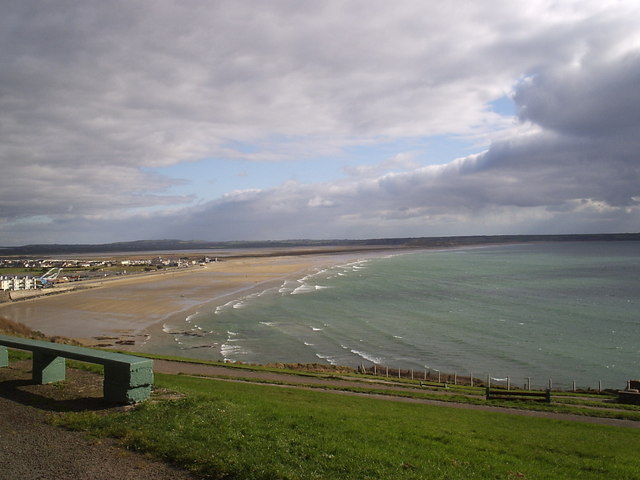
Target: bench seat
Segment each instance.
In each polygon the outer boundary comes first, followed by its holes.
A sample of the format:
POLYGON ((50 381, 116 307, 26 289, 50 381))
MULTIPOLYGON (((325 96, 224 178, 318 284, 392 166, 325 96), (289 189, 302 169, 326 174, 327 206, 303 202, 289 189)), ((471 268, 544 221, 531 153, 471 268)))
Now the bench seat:
POLYGON ((493 389, 487 386, 486 391, 486 399, 488 400, 492 399, 525 400, 536 400, 551 403, 551 393, 549 389, 542 391, 527 391, 515 390, 493 389))
POLYGON ((77 346, 47 342, 38 340, 0 335, 0 367, 8 366, 8 356, 7 347, 22 350, 32 351, 33 357, 33 364, 32 373, 34 383, 43 384, 65 380, 66 358, 91 363, 104 365, 104 380, 103 387, 104 397, 107 401, 130 404, 145 400, 150 396, 153 379, 153 360, 129 355, 77 346))

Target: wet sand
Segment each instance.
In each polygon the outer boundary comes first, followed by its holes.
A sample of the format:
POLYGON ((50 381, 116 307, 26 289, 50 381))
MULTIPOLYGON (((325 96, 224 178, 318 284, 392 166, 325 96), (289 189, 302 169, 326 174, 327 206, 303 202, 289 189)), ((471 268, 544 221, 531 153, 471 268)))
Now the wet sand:
POLYGON ((89 288, 17 302, 0 305, 0 316, 22 323, 49 336, 61 336, 75 338, 88 345, 103 346, 116 346, 135 350, 142 347, 151 336, 162 336, 162 324, 168 320, 183 320, 203 305, 214 308, 235 298, 282 283, 286 279, 298 279, 311 272, 324 267, 368 255, 344 254, 232 259, 187 269, 134 276, 96 282, 89 288))

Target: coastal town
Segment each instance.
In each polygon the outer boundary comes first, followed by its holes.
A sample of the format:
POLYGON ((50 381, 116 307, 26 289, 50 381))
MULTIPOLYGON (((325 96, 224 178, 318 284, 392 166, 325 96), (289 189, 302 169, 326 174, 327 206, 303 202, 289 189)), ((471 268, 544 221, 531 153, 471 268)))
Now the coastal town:
POLYGON ((77 259, 0 258, 0 291, 18 291, 50 288, 71 282, 101 279, 109 277, 150 272, 166 269, 179 269, 205 265, 218 259, 205 256, 199 257, 155 256, 151 257, 140 256, 136 257, 77 259))

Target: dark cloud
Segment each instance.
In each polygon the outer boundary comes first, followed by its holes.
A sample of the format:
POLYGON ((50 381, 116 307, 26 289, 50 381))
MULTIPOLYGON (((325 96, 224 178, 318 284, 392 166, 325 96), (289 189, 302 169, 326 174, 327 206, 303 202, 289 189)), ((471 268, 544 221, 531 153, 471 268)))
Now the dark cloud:
MULTIPOLYGON (((207 216, 223 218, 232 225, 234 218, 250 219, 252 227, 260 226, 272 235, 277 229, 269 230, 261 219, 266 219, 281 228, 292 218, 306 229, 340 237, 353 231, 354 224, 378 233, 388 232, 385 223, 399 229, 399 234, 417 234, 421 231, 441 231, 452 220, 475 228, 484 219, 505 233, 524 231, 609 231, 635 229, 640 211, 640 139, 635 132, 640 131, 639 105, 636 91, 638 66, 637 55, 623 55, 607 63, 565 67, 565 74, 539 75, 518 85, 515 95, 522 120, 532 122, 543 128, 494 143, 485 153, 439 166, 429 167, 416 170, 330 185, 290 185, 270 191, 250 192, 209 205, 204 211, 207 216), (514 220, 510 225, 496 222, 495 215, 514 220), (316 222, 330 227, 323 231, 313 227, 316 222), (415 220, 402 225, 401 220, 415 220)), ((242 233, 250 236, 250 229, 242 233)))
POLYGON ((629 133, 637 130, 640 123, 640 97, 637 92, 640 81, 640 52, 633 51, 620 58, 611 59, 585 58, 578 64, 568 65, 549 71, 542 71, 523 81, 517 86, 514 99, 519 105, 521 118, 562 134, 584 137, 616 137, 629 140, 633 138, 629 133))
POLYGON ((181 237, 211 239, 498 233, 518 233, 528 229, 544 231, 621 230, 639 220, 638 162, 640 115, 640 40, 636 32, 640 11, 635 1, 617 2, 615 9, 601 2, 471 2, 464 4, 377 1, 244 4, 232 1, 3 2, 0 30, 0 244, 31 243, 33 235, 57 241, 96 242, 158 237, 181 237), (487 151, 440 166, 418 167, 407 152, 393 152, 387 162, 347 168, 350 178, 312 184, 289 182, 270 189, 232 192, 210 203, 199 202, 195 196, 169 193, 181 181, 154 173, 152 168, 214 158, 275 162, 348 155, 349 147, 444 135, 476 139, 487 151), (510 93, 518 108, 518 125, 492 111, 488 103, 510 93))

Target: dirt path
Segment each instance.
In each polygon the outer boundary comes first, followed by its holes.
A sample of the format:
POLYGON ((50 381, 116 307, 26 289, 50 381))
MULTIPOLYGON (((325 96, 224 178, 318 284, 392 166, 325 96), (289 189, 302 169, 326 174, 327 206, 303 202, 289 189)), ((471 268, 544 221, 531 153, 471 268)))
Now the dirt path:
POLYGON ((4 398, 0 398, 0 479, 7 480, 192 480, 196 478, 184 472, 173 468, 165 464, 115 446, 115 442, 108 439, 92 440, 81 432, 72 432, 50 425, 46 421, 46 413, 4 398))
POLYGON ((104 410, 110 407, 102 402, 101 377, 72 369, 67 369, 67 380, 63 387, 52 385, 31 385, 29 370, 16 361, 16 365, 0 369, 0 480, 193 480, 197 478, 186 472, 117 446, 113 439, 93 439, 81 432, 72 432, 52 425, 47 421, 58 412, 81 410, 104 410))
MULTIPOLYGON (((325 385, 329 387, 364 387, 369 382, 344 380, 337 378, 324 379, 316 377, 308 377, 290 374, 248 370, 191 363, 154 360, 154 370, 159 373, 192 375, 196 376, 231 377, 229 381, 248 381, 271 382, 282 387, 297 388, 308 388, 312 386, 325 385)), ((410 398, 393 396, 391 390, 398 390, 397 386, 375 383, 375 390, 390 390, 390 395, 360 393, 336 390, 332 390, 333 393, 360 396, 374 397, 391 401, 426 404, 453 408, 486 411, 508 414, 569 421, 573 421, 629 428, 640 428, 640 422, 618 419, 592 417, 577 415, 499 407, 484 405, 477 405, 425 399, 410 398)), ((429 393, 446 395, 445 391, 430 390, 429 393)), ((408 388, 405 390, 423 392, 425 391, 415 388, 408 388)))

